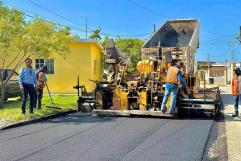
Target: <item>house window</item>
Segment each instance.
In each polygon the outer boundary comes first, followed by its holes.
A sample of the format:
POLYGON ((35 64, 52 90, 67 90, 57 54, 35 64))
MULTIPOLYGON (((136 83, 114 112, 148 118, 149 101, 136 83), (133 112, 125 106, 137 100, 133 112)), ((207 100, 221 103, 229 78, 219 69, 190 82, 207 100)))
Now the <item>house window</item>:
POLYGON ((48 71, 47 69, 47 74, 54 74, 54 59, 46 59, 45 62, 46 67, 47 65, 48 71))
POLYGON ((40 69, 41 66, 44 66, 44 59, 35 59, 35 68, 36 70, 40 69))
POLYGON ((41 68, 39 67, 46 65, 48 69, 49 70, 45 73, 48 74, 54 74, 54 59, 35 59, 35 69, 37 70, 41 68))

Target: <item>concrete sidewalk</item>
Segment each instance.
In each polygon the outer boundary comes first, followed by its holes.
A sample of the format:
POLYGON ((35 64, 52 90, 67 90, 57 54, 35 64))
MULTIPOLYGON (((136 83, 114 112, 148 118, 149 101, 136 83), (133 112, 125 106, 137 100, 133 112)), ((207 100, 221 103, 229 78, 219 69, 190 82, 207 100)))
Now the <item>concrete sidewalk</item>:
MULTIPOLYGON (((214 127, 210 135, 209 141, 207 147, 208 147, 204 158, 203 161, 241 161, 241 140, 240 142, 241 136, 241 121, 240 117, 238 118, 233 118, 232 115, 234 112, 234 99, 236 98, 231 95, 231 86, 220 86, 224 110, 222 111, 224 115, 224 120, 217 121, 215 122, 214 127)), ((239 110, 241 111, 241 106, 239 110)))
POLYGON ((224 113, 225 119, 225 123, 227 142, 227 148, 228 156, 229 160, 234 161, 241 161, 241 119, 239 115, 239 118, 233 118, 232 116, 234 109, 233 110, 233 105, 226 105, 225 108, 224 113))
MULTIPOLYGON (((226 136, 227 150, 228 156, 228 160, 233 161, 241 161, 241 120, 240 113, 238 118, 233 118, 232 115, 234 112, 234 99, 235 99, 231 94, 231 87, 229 86, 224 86, 226 87, 221 87, 222 99, 223 99, 224 107, 224 112, 223 110, 225 121, 226 136)), ((239 111, 241 111, 241 107, 239 105, 239 111)))

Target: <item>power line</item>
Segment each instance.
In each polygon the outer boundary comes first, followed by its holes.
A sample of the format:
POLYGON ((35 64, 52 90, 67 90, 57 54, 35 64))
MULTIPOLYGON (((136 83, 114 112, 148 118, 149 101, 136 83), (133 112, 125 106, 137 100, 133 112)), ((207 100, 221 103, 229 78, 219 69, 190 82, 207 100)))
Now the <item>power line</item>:
MULTIPOLYGON (((32 0, 29 0, 27 1, 34 5, 54 15, 65 20, 74 24, 78 26, 81 25, 78 22, 74 21, 73 20, 61 15, 60 14, 53 11, 47 8, 32 0)), ((144 5, 136 2, 132 0, 126 0, 128 1, 134 5, 138 7, 146 10, 156 15, 167 18, 171 18, 170 17, 162 13, 158 12, 155 10, 151 9, 151 8, 144 5)), ((141 37, 146 35, 150 35, 150 33, 143 34, 137 35, 118 35, 101 32, 100 34, 102 35, 116 37, 116 36, 129 37, 141 37)), ((221 35, 204 28, 205 31, 213 35, 215 35, 221 37, 231 37, 226 35, 221 35)), ((69 25, 67 26, 69 26, 76 29, 77 28, 69 25)), ((87 33, 87 29, 85 29, 86 34, 87 33)), ((93 32, 93 30, 90 30, 90 32, 93 32)), ((82 30, 84 31, 84 29, 79 29, 82 30)))
POLYGON ((209 30, 210 29, 208 29, 204 27, 202 27, 203 30, 209 33, 218 37, 234 37, 236 35, 221 35, 209 30))
MULTIPOLYGON (((214 57, 212 56, 216 57, 220 57, 225 56, 230 53, 232 54, 230 54, 231 58, 230 56, 230 61, 237 61, 237 59, 235 53, 235 43, 233 44, 229 44, 228 48, 227 46, 222 46, 218 48, 216 49, 220 49, 222 47, 222 48, 225 47, 225 50, 224 48, 220 54, 220 52, 218 53, 213 53, 209 56, 214 57)), ((210 47, 209 49, 207 48, 205 49, 201 48, 203 49, 199 49, 199 51, 208 50, 208 52, 210 51, 210 47)), ((201 54, 203 55, 207 55, 210 53, 203 53, 205 54, 201 54)))
MULTIPOLYGON (((45 7, 44 7, 41 5, 32 0, 28 0, 30 3, 50 13, 56 16, 68 21, 73 23, 77 25, 78 25, 80 24, 76 22, 57 13, 45 7)), ((129 37, 139 37, 147 35, 150 35, 150 33, 136 35, 132 36, 134 35, 118 35, 101 32, 100 34, 103 35, 107 36, 111 36, 116 37, 116 36, 129 37)), ((87 26, 87 17, 85 20, 85 26, 86 30, 85 28, 86 38, 87 38, 88 29, 87 26)), ((93 32, 93 30, 90 31, 93 32)))
POLYGON ((36 16, 34 16, 26 13, 27 12, 22 12, 23 15, 31 18, 37 19, 41 18, 41 20, 42 20, 49 23, 53 23, 59 26, 70 28, 74 30, 81 31, 81 32, 85 32, 85 30, 78 28, 75 27, 68 24, 65 24, 62 22, 55 21, 45 17, 37 15, 39 16, 34 15, 36 16))
MULTIPOLYGON (((52 13, 52 14, 68 21, 73 23, 77 25, 80 25, 76 22, 75 22, 72 20, 53 11, 37 3, 32 0, 28 0, 29 2, 38 7, 42 9, 48 11, 46 12, 52 13)), ((114 37, 120 36, 123 37, 140 37, 148 35, 150 35, 150 33, 141 34, 137 35, 118 35, 101 32, 100 34, 102 35, 114 37)), ((86 21, 85 23, 85 27, 86 39, 87 37, 88 32, 87 23, 87 18, 84 20, 86 21)), ((76 27, 72 27, 70 28, 75 28, 76 30, 76 27)), ((93 30, 90 30, 90 32, 93 32, 93 30)), ((84 31, 84 29, 80 29, 83 31, 84 31)))
POLYGON ((58 17, 70 22, 74 24, 79 25, 79 23, 70 19, 55 12, 47 8, 32 0, 29 0, 27 1, 34 5, 52 14, 58 17))
MULTIPOLYGON (((70 19, 55 12, 47 8, 32 0, 28 0, 30 3, 50 13, 58 17, 70 22, 74 24, 79 25, 79 23, 70 19)), ((158 12, 157 11, 150 8, 142 4, 136 2, 132 0, 128 0, 129 2, 138 7, 142 8, 159 16, 165 17, 166 18, 170 18, 170 17, 162 13, 158 12)), ((230 37, 230 34, 229 36, 225 35, 221 35, 204 28, 205 31, 211 34, 221 37, 230 37)), ((117 35, 109 34, 101 32, 101 34, 108 36, 119 36, 117 35)), ((87 27, 86 29, 86 36, 87 34, 87 27)), ((86 24, 87 26, 87 23, 86 24)))
POLYGON ((204 47, 210 46, 217 45, 221 44, 219 45, 224 44, 228 44, 232 41, 221 41, 217 42, 213 42, 207 43, 202 43, 202 45, 206 46, 204 47))
POLYGON ((136 2, 132 0, 126 0, 128 1, 134 5, 138 7, 146 10, 156 15, 161 16, 166 18, 170 18, 170 17, 162 13, 158 12, 157 11, 150 8, 142 4, 136 2))
POLYGON ((46 22, 53 23, 59 26, 66 27, 76 30, 83 32, 85 32, 85 30, 74 26, 69 24, 67 24, 63 22, 58 21, 54 19, 44 16, 40 15, 30 11, 22 9, 23 8, 19 8, 15 6, 13 6, 8 4, 8 6, 10 6, 12 8, 18 8, 24 16, 29 17, 35 19, 40 19, 46 22))
MULTIPOLYGON (((78 22, 74 21, 73 20, 66 17, 60 14, 55 12, 50 9, 43 6, 36 2, 32 0, 29 0, 27 1, 34 5, 54 15, 67 21, 79 26, 80 24, 78 22)), ((90 25, 87 25, 87 17, 83 18, 85 19, 85 33, 87 39, 88 31, 88 26, 90 25)), ((117 36, 119 35, 110 34, 101 32, 102 35, 111 36, 117 36)), ((137 37, 139 37, 138 34, 137 37)), ((94 30, 89 30, 92 31, 94 30)))
POLYGON ((231 58, 232 62, 236 62, 237 61, 236 57, 235 48, 235 41, 234 41, 230 43, 231 51, 231 58))
MULTIPOLYGON (((168 19, 173 18, 167 15, 152 9, 153 8, 148 7, 133 0, 126 0, 129 2, 138 7, 147 10, 145 11, 149 11, 149 12, 154 14, 158 16, 164 17, 168 19)), ((202 27, 203 30, 213 35, 215 35, 219 37, 226 37, 235 36, 233 35, 221 35, 207 29, 202 27)))
POLYGON ((224 41, 233 39, 233 36, 228 37, 230 38, 227 37, 227 38, 222 37, 224 38, 218 37, 220 38, 210 39, 204 40, 205 43, 214 42, 220 41, 224 41))
MULTIPOLYGON (((80 26, 75 25, 75 26, 58 21, 55 20, 51 18, 34 13, 30 11, 25 10, 21 8, 20 10, 22 10, 23 15, 27 16, 28 17, 37 19, 41 18, 42 20, 46 22, 53 23, 60 26, 65 27, 71 28, 73 30, 82 32, 86 33, 86 30, 79 27, 80 26)), ((134 35, 116 34, 112 34, 101 32, 100 35, 108 36, 113 37, 119 37, 117 36, 124 37, 141 37, 151 35, 151 33, 147 33, 134 35)), ((19 7, 12 6, 8 4, 8 6, 11 6, 13 8, 17 8, 19 7)), ((88 33, 91 33, 95 30, 89 30, 88 33)))

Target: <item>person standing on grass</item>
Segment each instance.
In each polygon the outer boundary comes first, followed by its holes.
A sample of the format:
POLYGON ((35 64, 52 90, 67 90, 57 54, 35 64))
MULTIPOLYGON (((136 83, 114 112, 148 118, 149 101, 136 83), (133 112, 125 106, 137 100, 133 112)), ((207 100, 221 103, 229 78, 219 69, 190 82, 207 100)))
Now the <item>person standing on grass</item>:
POLYGON ((22 114, 25 114, 26 110, 26 104, 28 96, 29 94, 30 98, 30 109, 29 111, 31 115, 33 112, 34 103, 36 88, 37 90, 37 79, 35 70, 32 67, 32 59, 28 58, 26 58, 25 61, 26 67, 21 68, 20 72, 19 73, 19 80, 18 78, 20 88, 22 92, 22 105, 21 110, 22 108, 22 114))
POLYGON ((47 70, 47 66, 42 66, 38 72, 37 73, 37 88, 38 86, 37 93, 37 101, 38 109, 41 109, 41 103, 43 94, 43 90, 47 81, 46 74, 47 70))
POLYGON ((231 116, 236 117, 240 116, 239 115, 239 111, 238 110, 239 104, 240 94, 241 90, 239 89, 241 81, 240 83, 239 80, 240 82, 240 78, 239 78, 241 73, 240 68, 236 68, 234 71, 234 75, 232 81, 232 95, 236 97, 235 99, 235 103, 234 107, 235 113, 231 116))

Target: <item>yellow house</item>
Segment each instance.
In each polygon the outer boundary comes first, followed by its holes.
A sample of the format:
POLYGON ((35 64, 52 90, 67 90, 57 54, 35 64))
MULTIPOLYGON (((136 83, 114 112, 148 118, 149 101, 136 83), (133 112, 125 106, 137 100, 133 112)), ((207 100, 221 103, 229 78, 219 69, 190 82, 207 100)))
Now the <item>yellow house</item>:
MULTIPOLYGON (((77 40, 70 43, 70 53, 67 54, 65 59, 61 56, 57 54, 53 54, 51 58, 47 59, 37 58, 33 59, 33 67, 37 70, 40 66, 44 65, 48 65, 47 81, 50 92, 55 93, 76 93, 76 89, 72 88, 77 84, 77 80, 78 74, 80 79, 80 84, 84 84, 86 87, 88 92, 94 91, 96 84, 88 80, 100 80, 103 72, 103 48, 99 43, 94 40, 77 40)), ((45 89, 45 93, 47 92, 45 89)))

